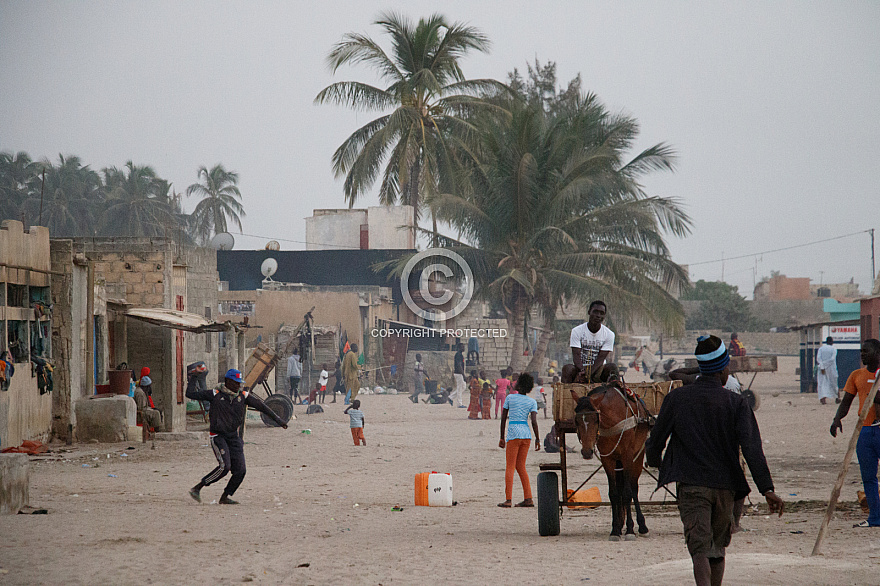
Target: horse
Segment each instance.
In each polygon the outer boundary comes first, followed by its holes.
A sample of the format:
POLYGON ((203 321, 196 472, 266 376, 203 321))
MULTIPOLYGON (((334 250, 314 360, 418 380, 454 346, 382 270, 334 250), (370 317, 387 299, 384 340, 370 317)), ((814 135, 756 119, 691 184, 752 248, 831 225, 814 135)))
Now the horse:
POLYGON ((625 541, 636 540, 630 504, 635 502, 636 516, 640 535, 647 536, 649 532, 638 499, 638 481, 643 468, 644 448, 650 428, 651 415, 641 401, 627 396, 630 392, 619 382, 615 381, 595 388, 584 397, 578 397, 573 390, 572 395, 576 402, 575 417, 577 433, 582 445, 581 453, 584 459, 591 459, 595 447, 607 477, 612 511, 612 530, 608 540, 620 541, 625 515, 626 525, 625 541))

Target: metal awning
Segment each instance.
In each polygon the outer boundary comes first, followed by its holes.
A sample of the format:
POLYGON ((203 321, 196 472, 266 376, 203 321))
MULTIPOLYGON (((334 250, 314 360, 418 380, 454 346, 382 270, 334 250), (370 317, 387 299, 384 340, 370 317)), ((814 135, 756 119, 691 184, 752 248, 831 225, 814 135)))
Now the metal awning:
POLYGON ((228 331, 233 326, 230 321, 222 323, 211 321, 197 314, 181 311, 162 308, 140 308, 128 307, 123 311, 126 316, 159 326, 196 333, 228 331))

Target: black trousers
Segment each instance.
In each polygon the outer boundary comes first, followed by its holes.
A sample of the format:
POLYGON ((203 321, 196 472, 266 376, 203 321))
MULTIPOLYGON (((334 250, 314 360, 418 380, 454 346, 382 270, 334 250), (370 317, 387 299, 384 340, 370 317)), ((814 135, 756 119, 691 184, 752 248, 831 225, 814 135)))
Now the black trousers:
POLYGON ((242 440, 236 432, 229 434, 217 434, 211 438, 211 445, 219 465, 202 479, 202 484, 207 486, 218 481, 231 472, 231 477, 224 491, 229 496, 233 495, 244 479, 246 471, 242 440))

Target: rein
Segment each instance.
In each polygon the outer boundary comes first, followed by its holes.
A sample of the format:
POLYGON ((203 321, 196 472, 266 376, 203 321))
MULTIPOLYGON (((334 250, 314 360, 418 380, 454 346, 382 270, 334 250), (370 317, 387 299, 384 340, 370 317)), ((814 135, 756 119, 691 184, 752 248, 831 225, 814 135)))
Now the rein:
MULTIPOLYGON (((597 445, 593 446, 594 451, 599 458, 604 458, 609 456, 615 452, 619 446, 625 432, 638 426, 640 420, 637 413, 633 408, 630 402, 624 394, 617 386, 609 385, 613 387, 624 402, 627 412, 632 414, 630 416, 611 427, 602 427, 601 422, 602 413, 600 409, 592 405, 592 407, 598 415, 599 424, 598 435, 601 437, 609 437, 618 436, 616 444, 608 453, 603 455, 598 449, 597 445)), ((588 393, 588 396, 597 390, 597 389, 588 393)), ((582 418, 587 414, 581 414, 582 418)), ((638 457, 637 453, 634 457, 638 457)))

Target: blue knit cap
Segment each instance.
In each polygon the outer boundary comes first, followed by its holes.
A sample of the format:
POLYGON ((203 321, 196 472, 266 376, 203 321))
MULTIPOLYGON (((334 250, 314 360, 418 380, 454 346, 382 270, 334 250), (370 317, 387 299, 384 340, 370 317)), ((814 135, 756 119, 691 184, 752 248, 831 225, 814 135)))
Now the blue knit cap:
POLYGON ((729 364, 729 354, 722 340, 716 336, 711 335, 699 337, 697 346, 695 350, 695 354, 701 374, 710 374, 722 371, 729 364))

